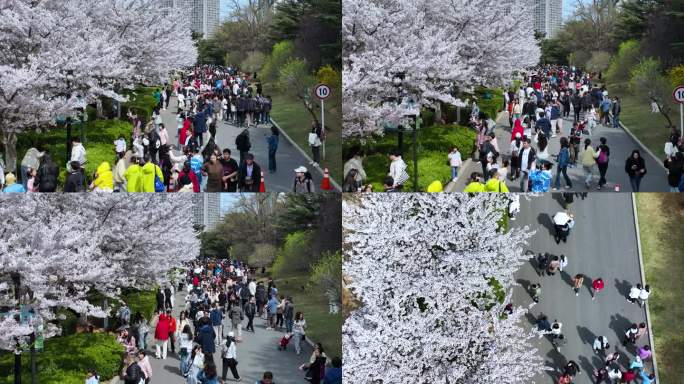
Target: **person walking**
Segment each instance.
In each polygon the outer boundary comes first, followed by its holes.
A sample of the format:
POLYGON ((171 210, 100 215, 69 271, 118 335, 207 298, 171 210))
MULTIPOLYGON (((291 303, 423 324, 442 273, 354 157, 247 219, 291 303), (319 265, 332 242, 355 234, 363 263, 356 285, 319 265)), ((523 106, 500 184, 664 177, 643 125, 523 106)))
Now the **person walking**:
POLYGON ((138 384, 145 379, 142 369, 138 363, 137 363, 135 354, 130 353, 126 355, 126 364, 122 372, 122 377, 125 384, 138 384))
POLYGON ((573 292, 574 290, 576 296, 579 296, 579 292, 584 282, 584 276, 581 274, 576 274, 572 279, 572 284, 573 292))
POLYGON ((570 163, 570 159, 569 142, 566 137, 561 137, 560 142, 561 147, 557 157, 558 165, 558 169, 556 174, 555 183, 553 190, 555 191, 560 188, 560 184, 561 174, 562 174, 565 180, 567 190, 568 189, 572 188, 572 183, 567 173, 567 169, 570 163))
POLYGON ((619 360, 621 355, 620 355, 619 351, 616 350, 616 351, 607 355, 605 361, 605 368, 609 368, 614 366, 619 367, 619 360))
POLYGON ((541 291, 541 284, 539 283, 535 283, 530 286, 530 293, 534 302, 537 303, 540 301, 541 291))
POLYGON ((151 382, 153 373, 151 364, 149 358, 144 350, 139 350, 137 353, 138 360, 138 364, 140 367, 145 377, 145 383, 150 384, 151 382))
POLYGON ((637 303, 638 300, 641 293, 642 288, 641 284, 637 283, 636 285, 631 287, 628 295, 627 300, 628 301, 633 304, 637 303))
POLYGON ((606 350, 607 350, 611 347, 610 346, 606 337, 604 336, 600 336, 596 337, 593 343, 593 349, 594 353, 599 354, 604 354, 606 350))
POLYGON ((309 163, 314 167, 318 167, 320 163, 320 148, 322 144, 321 137, 322 131, 319 124, 315 121, 312 121, 311 125, 311 129, 308 138, 308 142, 312 151, 313 161, 309 163))
POLYGON ((529 176, 530 172, 536 168, 536 151, 530 146, 531 142, 530 138, 524 138, 523 142, 523 146, 518 155, 518 172, 517 172, 520 176, 520 190, 523 192, 528 192, 529 188, 529 176))
POLYGON ((389 171, 388 176, 392 177, 394 183, 393 188, 398 190, 402 190, 404 185, 408 180, 409 176, 406 170, 407 166, 402 158, 401 153, 397 150, 392 150, 389 155, 389 158, 391 162, 389 171))
POLYGON ((625 332, 625 336, 623 341, 623 345, 625 346, 629 343, 634 344, 636 343, 637 336, 639 332, 637 324, 632 324, 625 332))
POLYGON ((214 331, 215 337, 215 341, 216 345, 221 345, 223 338, 223 331, 222 327, 223 317, 223 313, 218 306, 218 302, 214 302, 212 310, 210 312, 210 318, 212 326, 214 331))
POLYGON ((172 316, 172 312, 170 308, 168 309, 167 310, 167 319, 169 326, 169 336, 168 338, 171 351, 172 355, 176 353, 175 346, 175 337, 177 329, 177 324, 176 319, 172 316))
POLYGON ((306 321, 302 312, 297 312, 295 316, 295 320, 293 326, 293 335, 296 354, 299 355, 301 352, 301 346, 300 344, 302 340, 304 340, 306 334, 305 330, 307 325, 306 326, 306 321))
POLYGON ((640 307, 643 307, 648 299, 651 293, 649 285, 646 285, 640 290, 638 298, 640 307))
POLYGON ((182 331, 179 338, 179 343, 180 351, 179 355, 180 361, 180 369, 182 377, 187 377, 192 363, 191 358, 191 353, 193 345, 193 334, 189 323, 186 323, 183 327, 182 331))
POLYGON ((618 128, 620 127, 619 116, 621 112, 621 103, 618 97, 614 97, 613 99, 612 108, 612 122, 613 128, 618 128))
POLYGON ((276 162, 276 152, 278 148, 279 140, 279 131, 275 126, 271 126, 271 135, 267 138, 268 150, 268 168, 270 173, 275 173, 277 169, 276 162))
POLYGON ((227 372, 229 368, 231 372, 235 381, 241 381, 240 375, 237 370, 238 361, 237 360, 237 352, 235 336, 234 332, 230 331, 222 344, 221 357, 222 355, 222 379, 225 383, 227 379, 227 372))
POLYGON ((166 359, 167 355, 168 342, 169 334, 169 321, 166 314, 162 310, 159 314, 157 322, 155 329, 155 338, 156 342, 155 347, 155 357, 158 359, 166 359))
POLYGON ((600 144, 597 149, 596 161, 599 171, 600 177, 597 189, 599 190, 603 188, 607 182, 606 177, 606 173, 608 169, 609 160, 610 154, 610 149, 607 145, 607 139, 604 137, 600 137, 600 144))
POLYGON ((461 155, 457 147, 453 147, 451 151, 448 155, 449 164, 451 168, 451 172, 452 182, 456 182, 458 175, 458 170, 462 164, 462 160, 461 155))
POLYGON ((205 362, 205 356, 200 345, 196 345, 193 349, 191 356, 191 361, 192 361, 187 377, 187 384, 198 384, 197 377, 200 371, 204 368, 205 362))
POLYGON ((599 277, 599 278, 593 280, 592 283, 592 300, 595 300, 597 294, 603 290, 605 286, 603 279, 599 277))
POLYGON ((240 305, 236 302, 234 302, 232 307, 229 313, 229 317, 231 321, 232 331, 236 337, 236 342, 242 342, 241 331, 241 323, 244 317, 244 314, 240 305))
POLYGON ((257 310, 256 297, 252 296, 249 301, 245 307, 245 315, 246 315, 248 319, 248 323, 246 327, 246 331, 250 331, 250 329, 253 333, 255 332, 253 324, 254 317, 256 316, 257 310))
POLYGON ((628 174, 633 192, 639 192, 641 182, 642 178, 646 175, 646 168, 644 159, 642 158, 639 150, 635 149, 630 156, 626 159, 625 166, 625 172, 628 174))
POLYGON ((585 177, 585 188, 590 189, 593 178, 593 170, 596 163, 596 159, 598 155, 591 144, 591 140, 587 137, 584 141, 584 149, 581 153, 581 163, 584 171, 585 177))

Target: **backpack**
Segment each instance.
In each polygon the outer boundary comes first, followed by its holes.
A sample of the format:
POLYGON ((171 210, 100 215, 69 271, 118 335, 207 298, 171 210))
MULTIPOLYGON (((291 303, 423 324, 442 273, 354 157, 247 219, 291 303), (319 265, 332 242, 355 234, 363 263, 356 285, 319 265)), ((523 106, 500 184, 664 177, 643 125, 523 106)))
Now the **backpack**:
POLYGON ((604 164, 608 162, 608 156, 605 150, 600 150, 600 153, 596 161, 600 164, 604 164))
POLYGON ((155 192, 163 192, 165 188, 165 186, 164 184, 156 173, 156 171, 159 169, 161 171, 159 167, 156 164, 155 166, 155 177, 154 184, 155 192))

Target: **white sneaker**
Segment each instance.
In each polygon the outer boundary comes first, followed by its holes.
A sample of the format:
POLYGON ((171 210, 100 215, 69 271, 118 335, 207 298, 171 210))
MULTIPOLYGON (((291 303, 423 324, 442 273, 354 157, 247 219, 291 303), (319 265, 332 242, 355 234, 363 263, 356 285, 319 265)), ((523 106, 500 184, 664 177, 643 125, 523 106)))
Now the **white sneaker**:
POLYGON ((457 180, 457 178, 453 178, 452 181, 452 182, 456 182, 457 180))

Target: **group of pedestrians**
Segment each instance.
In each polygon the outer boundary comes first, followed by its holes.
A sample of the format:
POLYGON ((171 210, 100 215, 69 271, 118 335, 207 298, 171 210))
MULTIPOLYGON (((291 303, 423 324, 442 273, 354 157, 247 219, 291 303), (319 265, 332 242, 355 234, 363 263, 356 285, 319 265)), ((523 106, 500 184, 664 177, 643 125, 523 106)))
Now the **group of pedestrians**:
MULTIPOLYGON (((645 364, 652 358, 651 347, 644 337, 648 331, 647 325, 642 322, 632 324, 623 330, 625 336, 620 340, 614 340, 605 335, 592 336, 593 340, 582 341, 591 344, 594 353, 603 362, 586 373, 592 377, 594 383, 636 383, 649 384, 654 383, 655 376, 645 364), (621 345, 625 352, 619 350, 618 345, 621 345)), ((601 301, 601 292, 607 289, 613 289, 602 276, 590 276, 582 272, 568 273, 574 267, 568 267, 574 256, 541 252, 534 258, 539 280, 526 287, 530 296, 535 303, 543 301, 542 291, 550 279, 557 279, 559 274, 568 284, 569 291, 576 297, 581 296, 585 286, 590 293, 592 301, 601 301)), ((562 355, 564 347, 569 341, 563 331, 562 319, 553 319, 542 313, 536 317, 535 324, 539 337, 546 337, 557 353, 562 355)), ((557 244, 567 241, 575 224, 575 217, 568 209, 557 212, 552 216, 553 226, 553 235, 557 244)), ((566 364, 557 369, 557 384, 570 384, 581 371, 580 365, 574 360, 564 360, 566 364)), ((651 293, 650 286, 635 282, 625 299, 632 303, 643 306, 651 293)), ((579 260, 583 256, 577 255, 575 259, 579 260)), ((528 251, 528 255, 533 255, 532 251, 528 251)))
MULTIPOLYGON (((302 354, 307 327, 304 313, 297 311, 293 299, 281 293, 273 280, 259 281, 255 278, 255 270, 237 261, 208 260, 192 264, 177 286, 179 292, 186 291, 185 302, 175 311, 179 313, 178 319, 173 316, 175 291, 175 283, 159 288, 156 297, 156 312, 149 323, 137 312, 131 322, 121 318, 118 340, 126 349, 126 363, 122 376, 125 382, 139 384, 141 378, 148 382, 152 376, 150 361, 146 351, 151 347, 145 343, 149 333, 154 335, 154 358, 166 359, 169 353, 178 357, 180 373, 189 384, 208 384, 226 382, 229 371, 233 381, 242 381, 238 368, 240 344, 250 337, 246 333, 273 331, 281 334, 274 338, 272 348, 286 350, 290 340, 294 346, 294 354, 302 354), (254 320, 262 320, 266 330, 256 330, 254 320)), ((312 383, 334 384, 341 383, 341 361, 339 357, 328 358, 322 345, 318 343, 314 345, 310 358, 298 367, 302 370, 302 379, 312 383)), ((273 380, 277 373, 268 371, 263 373, 263 380, 273 380)))

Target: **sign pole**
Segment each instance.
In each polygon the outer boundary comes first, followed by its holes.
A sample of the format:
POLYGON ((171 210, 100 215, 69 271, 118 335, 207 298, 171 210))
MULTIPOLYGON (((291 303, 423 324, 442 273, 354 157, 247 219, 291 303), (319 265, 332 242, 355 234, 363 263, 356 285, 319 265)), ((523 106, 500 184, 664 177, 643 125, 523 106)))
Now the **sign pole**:
MULTIPOLYGON (((324 103, 324 99, 321 99, 321 117, 322 131, 322 135, 325 139, 325 122, 324 103)), ((326 149, 325 142, 328 140, 323 140, 322 145, 322 155, 324 161, 326 158, 326 149)))
POLYGON ((680 137, 684 137, 684 103, 680 103, 680 137))
POLYGON ((678 85, 673 92, 673 100, 680 105, 680 137, 684 137, 684 85, 678 85))

